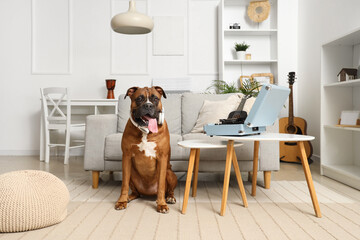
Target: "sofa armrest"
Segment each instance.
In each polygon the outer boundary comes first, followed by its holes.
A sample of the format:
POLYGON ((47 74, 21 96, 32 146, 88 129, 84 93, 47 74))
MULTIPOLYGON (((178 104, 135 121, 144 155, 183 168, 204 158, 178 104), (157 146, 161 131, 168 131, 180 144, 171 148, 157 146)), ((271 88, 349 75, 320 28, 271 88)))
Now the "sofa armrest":
POLYGON ((87 116, 86 121, 85 142, 84 165, 84 169, 86 170, 103 171, 105 163, 104 159, 105 139, 109 134, 116 133, 117 129, 117 114, 105 114, 103 115, 91 115, 87 116))
MULTIPOLYGON (((278 170, 280 169, 279 150, 279 142, 277 141, 261 141, 260 144, 259 168, 260 171, 267 171, 278 170)), ((273 126, 269 126, 266 128, 266 132, 271 133, 279 133, 279 122, 277 118, 273 126)))

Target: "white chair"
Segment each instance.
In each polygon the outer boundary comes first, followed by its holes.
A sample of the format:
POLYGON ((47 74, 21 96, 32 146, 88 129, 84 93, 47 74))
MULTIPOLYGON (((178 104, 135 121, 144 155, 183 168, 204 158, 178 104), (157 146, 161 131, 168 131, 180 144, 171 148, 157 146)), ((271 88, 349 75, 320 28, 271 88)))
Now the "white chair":
POLYGON ((50 147, 56 147, 61 146, 65 147, 64 164, 69 164, 69 149, 84 147, 84 144, 80 145, 70 146, 70 136, 72 130, 85 130, 85 123, 75 124, 71 124, 71 111, 70 100, 67 88, 59 88, 55 87, 53 88, 41 88, 42 114, 44 126, 45 144, 45 162, 48 163, 50 155, 50 147), (56 130, 65 130, 65 144, 51 143, 50 140, 50 132, 56 130), (66 106, 66 113, 60 108, 60 104, 62 106, 66 106))

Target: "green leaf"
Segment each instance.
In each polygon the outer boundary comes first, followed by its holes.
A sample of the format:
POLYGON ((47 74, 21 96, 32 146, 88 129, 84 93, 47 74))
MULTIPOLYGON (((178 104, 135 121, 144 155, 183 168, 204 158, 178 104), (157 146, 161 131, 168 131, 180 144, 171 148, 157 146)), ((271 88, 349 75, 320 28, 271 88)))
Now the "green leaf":
POLYGON ((220 94, 233 93, 239 92, 239 90, 235 85, 235 83, 231 83, 229 84, 226 82, 222 80, 214 80, 213 79, 212 84, 206 89, 209 93, 212 89, 216 94, 220 94))
POLYGON ((245 51, 251 46, 249 45, 244 42, 240 43, 235 43, 235 46, 234 47, 236 51, 245 51))

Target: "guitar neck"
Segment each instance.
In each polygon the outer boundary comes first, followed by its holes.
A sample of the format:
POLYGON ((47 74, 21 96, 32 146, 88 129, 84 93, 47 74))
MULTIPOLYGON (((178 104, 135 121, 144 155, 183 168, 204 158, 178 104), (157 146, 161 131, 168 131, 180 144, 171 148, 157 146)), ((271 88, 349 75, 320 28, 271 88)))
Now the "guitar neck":
POLYGON ((289 85, 290 90, 289 101, 289 125, 293 125, 294 121, 293 105, 293 86, 291 85, 289 85))

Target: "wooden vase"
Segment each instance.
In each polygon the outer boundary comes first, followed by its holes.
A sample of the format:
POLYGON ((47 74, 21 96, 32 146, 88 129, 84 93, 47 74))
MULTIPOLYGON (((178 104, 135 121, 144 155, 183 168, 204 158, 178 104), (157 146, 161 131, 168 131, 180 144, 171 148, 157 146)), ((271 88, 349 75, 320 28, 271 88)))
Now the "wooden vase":
POLYGON ((108 90, 107 97, 107 99, 115 99, 114 95, 114 91, 113 91, 115 87, 116 81, 115 79, 107 79, 106 82, 106 86, 108 90))

